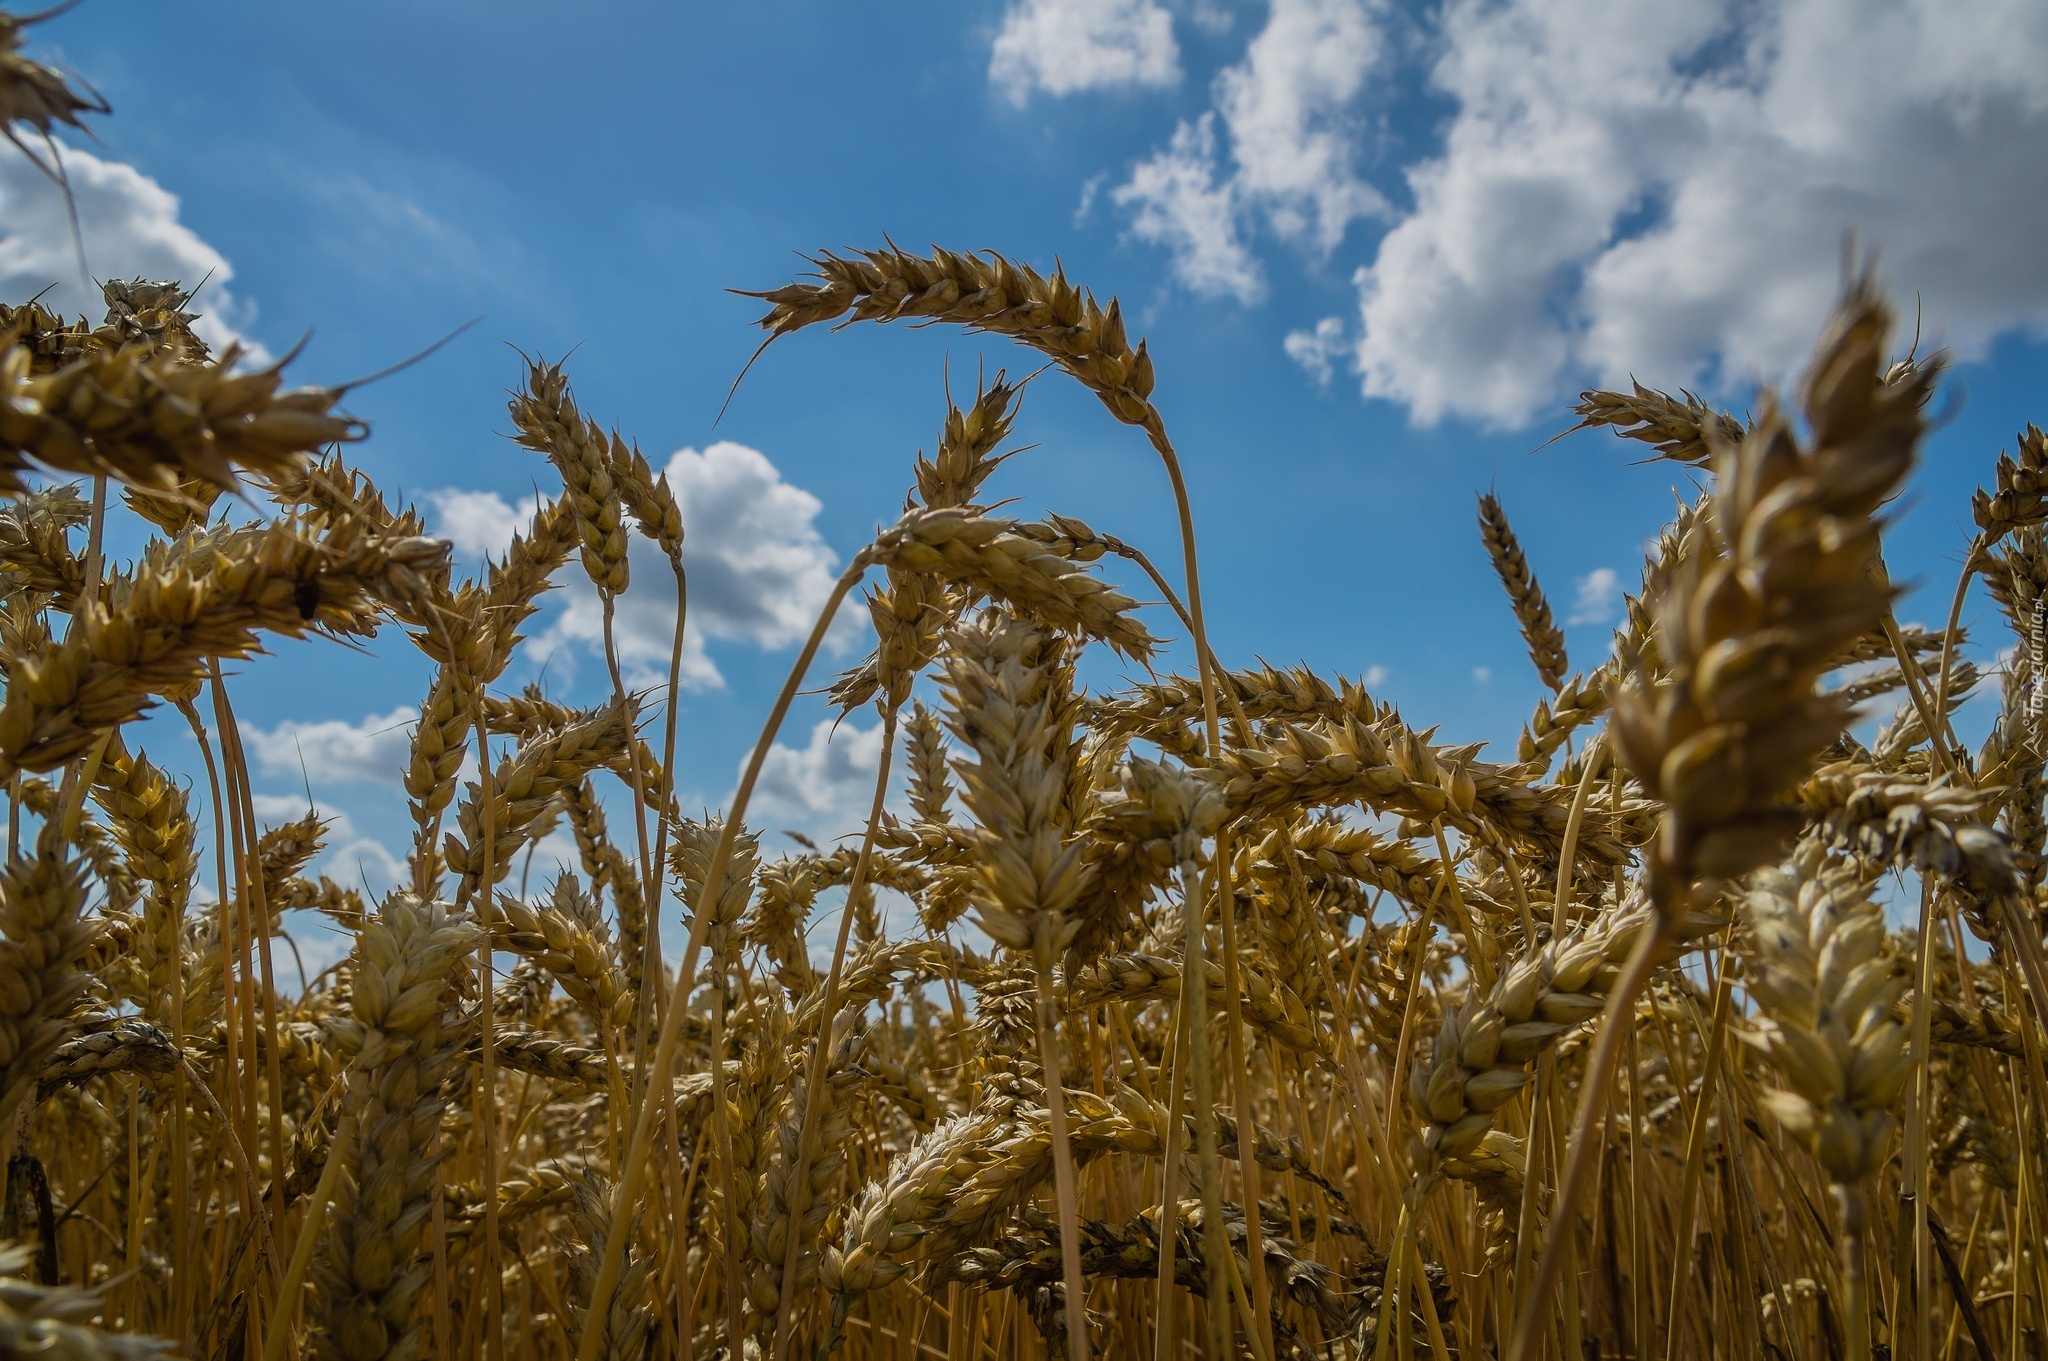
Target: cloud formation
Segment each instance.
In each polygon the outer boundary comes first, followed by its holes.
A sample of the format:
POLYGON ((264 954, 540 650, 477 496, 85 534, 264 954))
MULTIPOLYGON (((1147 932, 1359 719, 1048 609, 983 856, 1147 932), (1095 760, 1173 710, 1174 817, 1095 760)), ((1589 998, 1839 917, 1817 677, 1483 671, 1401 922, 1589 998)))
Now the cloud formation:
POLYGON ((1525 421, 1583 375, 1614 383, 1632 371, 1665 386, 1777 378, 1797 363, 1836 289, 1845 232, 1882 250, 1885 279, 1901 296, 1921 295, 1933 330, 1968 358, 2010 328, 2038 329, 2048 314, 2048 264, 2037 244, 2048 225, 2048 9, 2019 3, 1956 7, 1920 0, 1784 0, 1774 5, 1519 0, 1506 5, 1462 1, 1446 9, 1434 85, 1458 104, 1441 153, 1406 170, 1415 209, 1388 234, 1361 280, 1363 390, 1406 403, 1424 423, 1452 413, 1507 426, 1525 421))
POLYGON ((1254 302, 1264 295, 1264 274, 1246 241, 1254 222, 1262 221, 1278 236, 1326 255, 1341 243, 1352 222, 1384 212, 1382 195, 1356 172, 1356 132, 1348 108, 1381 62, 1385 43, 1363 0, 1274 0, 1264 29, 1251 41, 1243 60, 1219 73, 1213 88, 1215 111, 1179 125, 1166 146, 1138 164, 1112 198, 1130 212, 1133 234, 1168 249, 1178 281, 1198 293, 1254 302), (1218 119, 1230 145, 1227 164, 1219 154, 1218 119))
POLYGON ((1313 377, 1319 386, 1326 386, 1331 379, 1334 365, 1352 353, 1356 344, 1347 334, 1343 318, 1336 316, 1322 318, 1313 329, 1299 329, 1291 332, 1283 339, 1284 352, 1313 377))
POLYGON ((2048 330, 2048 60, 2048 6, 2017 0, 1961 6, 1918 0, 1451 0, 1411 21, 1372 0, 1273 0, 1265 26, 1213 84, 1211 110, 1185 122, 1114 191, 1136 237, 1162 247, 1182 285, 1251 303, 1265 293, 1259 227, 1314 254, 1336 252, 1359 220, 1390 223, 1357 272, 1357 322, 1345 333, 1296 329, 1287 350, 1319 381, 1345 356, 1367 396, 1399 403, 1422 425, 1453 416, 1497 427, 1521 426, 1579 386, 1627 379, 1737 393, 1795 369, 1836 292, 1846 236, 1880 252, 1882 276, 1897 297, 1921 299, 1928 336, 1973 359, 2001 334, 2048 330), (1401 163, 1374 163, 1384 92, 1420 85, 1449 109, 1424 152, 1401 163), (1400 185, 1398 209, 1380 193, 1400 185))
POLYGON ((1303 240, 1325 253, 1338 245, 1352 221, 1380 212, 1385 204, 1378 191, 1355 174, 1356 129, 1345 111, 1380 63, 1384 47, 1380 31, 1362 0, 1273 0, 1266 26, 1252 41, 1242 62, 1223 71, 1216 80, 1216 104, 1231 134, 1235 193, 1264 212, 1282 239, 1303 240))
MULTIPOLYGON (((835 581, 838 558, 814 525, 822 504, 814 495, 785 481, 773 463, 758 450, 727 440, 702 449, 677 450, 663 469, 683 510, 689 591, 683 680, 694 688, 720 685, 721 676, 703 648, 707 639, 744 641, 769 650, 793 644, 807 634, 835 581)), ((669 564, 654 545, 636 533, 630 536, 630 568, 636 584, 618 602, 614 630, 622 667, 632 684, 651 684, 665 678, 672 649, 675 603, 669 564)), ((501 554, 515 532, 530 520, 535 504, 530 498, 514 506, 496 492, 450 488, 425 494, 436 512, 435 531, 472 559, 501 554)), ((594 589, 574 561, 557 576, 556 608, 534 640, 532 653, 538 660, 566 649, 602 653, 602 616, 594 589)))
MULTIPOLYGON (((215 349, 239 338, 254 312, 226 287, 234 272, 225 257, 180 221, 180 199, 132 166, 60 143, 61 163, 75 198, 87 267, 96 279, 140 277, 180 281, 192 289, 207 280, 193 309, 202 314, 194 329, 215 349)), ((66 315, 84 315, 96 323, 106 309, 96 286, 88 290, 81 279, 62 189, 15 148, 0 145, 0 283, 0 298, 23 299, 42 292, 44 305, 66 315)), ((48 161, 48 147, 37 146, 38 154, 48 161)))
POLYGON ((1205 114, 1195 122, 1181 122, 1167 146, 1136 166, 1129 180, 1112 190, 1112 200, 1130 212, 1132 233, 1140 239, 1168 249, 1176 278, 1185 286, 1203 295, 1233 297, 1245 304, 1259 300, 1265 292, 1264 270, 1242 238, 1237 200, 1228 181, 1217 182, 1215 115, 1205 114))
POLYGON ((243 726, 243 737, 262 774, 300 779, 301 771, 317 790, 337 781, 401 786, 410 752, 411 734, 420 714, 417 705, 403 705, 385 714, 367 716, 357 724, 335 719, 308 722, 289 719, 270 729, 243 726))
POLYGON ((1171 15, 1155 0, 1017 0, 1006 13, 991 50, 989 81, 1013 103, 1023 106, 1035 90, 1057 96, 1102 89, 1170 87, 1180 80, 1179 49, 1173 35, 1171 15))
POLYGON ((814 836, 822 842, 861 831, 871 805, 882 744, 882 729, 879 723, 864 729, 851 722, 825 718, 815 723, 804 746, 774 743, 765 761, 750 803, 748 822, 764 829, 790 828, 814 836))

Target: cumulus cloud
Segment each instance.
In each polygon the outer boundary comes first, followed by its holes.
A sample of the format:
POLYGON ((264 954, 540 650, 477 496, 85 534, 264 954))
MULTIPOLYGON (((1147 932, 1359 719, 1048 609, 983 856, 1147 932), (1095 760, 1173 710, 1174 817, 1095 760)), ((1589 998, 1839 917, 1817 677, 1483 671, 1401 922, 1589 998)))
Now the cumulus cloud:
MULTIPOLYGON (((810 493, 785 481, 773 463, 757 449, 722 440, 702 450, 679 449, 663 469, 683 511, 689 591, 684 680, 692 686, 717 686, 722 678, 703 648, 706 639, 745 641, 766 649, 787 646, 806 635, 834 584, 838 559, 814 524, 823 504, 810 493)), ((668 563, 653 544, 636 533, 630 536, 630 569, 636 584, 618 603, 614 627, 621 663, 635 684, 653 683, 667 676, 676 607, 668 563)), ((423 497, 436 511, 435 531, 470 557, 499 556, 536 507, 531 497, 515 506, 495 492, 444 488, 423 497)), ((569 648, 594 651, 602 648, 602 619, 594 589, 575 564, 557 576, 561 606, 532 644, 536 657, 569 648)))
POLYGON ((1265 29, 1251 42, 1244 61, 1222 72, 1216 83, 1216 103, 1232 135, 1236 193, 1264 209, 1282 237, 1306 239, 1325 252, 1337 246, 1351 222, 1379 211, 1385 204, 1378 192, 1354 172, 1353 128, 1345 112, 1381 60, 1383 41, 1362 0, 1274 0, 1265 29))
POLYGON ((731 441, 719 441, 701 452, 687 448, 674 454, 664 470, 682 507, 687 536, 691 615, 712 637, 746 639, 763 647, 782 647, 804 637, 834 582, 837 558, 814 525, 822 504, 813 494, 783 480, 777 467, 759 451, 731 441))
MULTIPOLYGON (((1257 228, 1328 254, 1362 218, 1391 223, 1356 276, 1359 323, 1346 343, 1365 396, 1399 402, 1422 425, 1453 416, 1504 428, 1521 425, 1584 382, 1646 381, 1735 393, 1794 371, 1836 292, 1845 237, 1880 251, 1883 278, 1898 297, 1920 299, 1929 336, 1973 359, 2003 333, 2048 334, 2048 138, 2048 6, 2017 0, 1958 6, 1927 0, 1455 0, 1398 21, 1378 0, 1273 0, 1265 26, 1214 83, 1212 111, 1185 123, 1114 192, 1138 238, 1164 247, 1182 284, 1199 292, 1253 302, 1263 294, 1257 228), (1406 88, 1412 75, 1449 109, 1438 142, 1404 165, 1375 166, 1381 179, 1406 185, 1397 210, 1364 177, 1374 88, 1406 88), (1420 42, 1388 40, 1412 21, 1420 42)), ((1320 328, 1293 332, 1287 350, 1316 379, 1335 368, 1334 336, 1320 328)))
POLYGON ((1610 622, 1615 616, 1622 594, 1619 576, 1614 568, 1600 567, 1577 579, 1574 607, 1566 622, 1573 626, 1602 624, 1610 622))
POLYGON ((476 565, 486 558, 500 558, 515 535, 529 525, 539 505, 539 497, 530 495, 514 505, 494 491, 446 488, 425 492, 422 498, 435 512, 434 534, 449 541, 457 555, 476 565))
POLYGON ((1242 238, 1235 195, 1229 183, 1217 183, 1214 115, 1207 113, 1193 123, 1181 123, 1167 146, 1136 166, 1129 180, 1112 191, 1114 202, 1131 210, 1132 233, 1142 240, 1168 248, 1177 278, 1192 290, 1207 295, 1228 295, 1248 304, 1264 296, 1264 272, 1242 238))
MULTIPOLYGON (((237 327, 247 324, 253 311, 227 289, 234 270, 220 253, 180 221, 180 199, 132 166, 60 143, 61 162, 76 203, 87 268, 98 279, 141 277, 180 280, 189 288, 207 280, 194 309, 202 314, 194 329, 215 348, 242 337, 237 327)), ((106 307, 95 286, 89 292, 81 278, 62 189, 16 149, 0 146, 0 288, 0 296, 14 301, 42 292, 44 304, 66 315, 84 314, 97 323, 106 307)), ((48 162, 48 148, 38 147, 39 155, 48 162)))
POLYGON ((336 719, 313 721, 287 720, 270 729, 243 726, 243 737, 263 774, 298 778, 302 772, 318 788, 337 781, 401 785, 409 756, 412 730, 420 715, 417 706, 405 705, 381 715, 371 714, 356 724, 336 719))
POLYGON ((1882 250, 1886 281, 1903 296, 1919 294, 1931 328, 1969 357, 2002 332, 2048 320, 2048 260, 2037 247, 2048 222, 2048 9, 2018 2, 1956 8, 1926 0, 1784 0, 1774 5, 1578 0, 1461 1, 1446 8, 1434 85, 1458 104, 1441 153, 1407 169, 1415 209, 1389 232, 1361 280, 1363 390, 1405 403, 1423 423, 1453 413, 1507 426, 1524 421, 1584 375, 1614 383, 1632 372, 1667 386, 1779 377, 1798 362, 1835 292, 1845 231, 1882 250))
POLYGON ((380 842, 367 837, 351 836, 337 842, 321 862, 319 870, 345 886, 360 888, 367 885, 373 898, 380 897, 406 879, 405 863, 380 842))
POLYGON ((881 724, 866 728, 828 718, 815 723, 804 746, 775 742, 765 760, 750 805, 748 821, 760 827, 803 831, 824 840, 856 832, 866 823, 883 742, 881 724))
POLYGON ((1353 222, 1385 211, 1381 194, 1358 173, 1353 104, 1382 61, 1385 42, 1364 0, 1273 0, 1265 28, 1250 42, 1243 60, 1220 73, 1214 85, 1214 112, 1178 126, 1167 146, 1140 163, 1113 197, 1130 211, 1134 235, 1169 249, 1179 281, 1196 292, 1254 301, 1263 294, 1262 274, 1243 237, 1259 219, 1284 240, 1300 242, 1325 255, 1339 245, 1353 222), (1229 142, 1228 165, 1220 157, 1216 123, 1219 116, 1229 142))
POLYGON ((1006 12, 991 53, 989 79, 1012 103, 1022 106, 1035 90, 1056 96, 1101 89, 1170 87, 1180 80, 1179 54, 1168 11, 1154 0, 1018 0, 1006 12))

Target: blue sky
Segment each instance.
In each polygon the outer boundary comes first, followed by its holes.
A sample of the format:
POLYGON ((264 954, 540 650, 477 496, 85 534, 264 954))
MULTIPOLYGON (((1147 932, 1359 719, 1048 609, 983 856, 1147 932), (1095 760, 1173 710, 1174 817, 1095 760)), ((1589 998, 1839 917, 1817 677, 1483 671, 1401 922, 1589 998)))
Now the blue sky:
MULTIPOLYGON (((1500 494, 1586 670, 1605 656, 1616 600, 1670 506, 1675 472, 1596 432, 1550 444, 1578 387, 1625 377, 1698 386, 1737 409, 1797 365, 1834 285, 1845 231, 1879 250, 1903 310, 1962 356, 1893 541, 1894 570, 1919 588, 1901 614, 1926 618, 1948 596, 1973 488, 2027 418, 2048 357, 2048 10, 2033 4, 1915 0, 1516 0, 1403 7, 1364 0, 1005 0, 966 4, 163 4, 93 0, 35 30, 30 49, 86 76, 116 110, 70 151, 95 274, 204 274, 217 330, 278 354, 312 333, 294 375, 333 382, 380 369, 476 316, 481 322, 425 362, 350 398, 374 433, 354 454, 385 488, 418 498, 474 562, 547 469, 502 436, 521 349, 569 361, 583 407, 637 441, 686 491, 709 631, 684 711, 684 790, 723 799, 824 579, 900 506, 913 454, 935 442, 945 373, 967 394, 978 366, 1029 371, 1029 356, 961 334, 886 328, 798 335, 767 352, 714 429, 720 401, 754 345, 756 305, 725 290, 776 285, 803 269, 797 252, 897 242, 997 249, 1119 295, 1158 363, 1158 399, 1189 469, 1218 651, 1360 676, 1448 739, 1509 742, 1540 692, 1473 528, 1476 492, 1500 494)), ((402 849, 403 811, 387 770, 428 669, 397 634, 365 654, 293 644, 247 666, 235 694, 281 811, 307 771, 322 805, 348 815, 352 839, 402 849)), ((1164 476, 1141 441, 1051 374, 1029 388, 1019 436, 1038 446, 999 473, 993 492, 1081 516, 1172 561, 1175 538, 1164 476)), ((766 822, 844 832, 875 748, 864 714, 825 748, 813 706, 791 721, 766 822)), ((60 210, 29 170, 0 164, 0 286, 81 307, 60 210)), ((546 680, 575 699, 603 686, 571 591, 534 628, 551 639, 546 680)), ((629 628, 666 649, 660 580, 643 564, 629 628)))

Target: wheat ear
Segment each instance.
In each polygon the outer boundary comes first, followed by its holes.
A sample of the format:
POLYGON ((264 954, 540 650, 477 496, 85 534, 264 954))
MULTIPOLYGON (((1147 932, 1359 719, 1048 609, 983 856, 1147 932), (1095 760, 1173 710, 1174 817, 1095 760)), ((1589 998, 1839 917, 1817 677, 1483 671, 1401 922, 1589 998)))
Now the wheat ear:
POLYGON ((1892 1005, 1908 986, 1908 979, 1887 951, 1882 915, 1867 897, 1867 879, 1852 866, 1826 865, 1823 847, 1808 841, 1783 869, 1764 871, 1743 904, 1753 943, 1745 949, 1750 994, 1762 1014, 1753 1038, 1788 1084, 1767 1094, 1764 1102, 1782 1125, 1811 1149, 1830 1180, 1841 1215, 1845 1323, 1848 1361, 1868 1361, 1872 1351, 1864 1256, 1867 1184, 1887 1157, 1895 1103, 1913 1074, 1906 1027, 1891 1017, 1892 1005))
POLYGON ((1803 393, 1813 440, 1804 448, 1770 404, 1741 444, 1718 446, 1712 536, 1673 576, 1656 603, 1658 652, 1668 672, 1648 670, 1640 657, 1615 698, 1612 726, 1623 762, 1666 806, 1648 873, 1659 929, 1645 933, 1610 999, 1586 1074, 1549 1235, 1509 1353, 1510 1361, 1529 1361, 1539 1333, 1534 1314, 1557 1287, 1567 1233, 1591 1165, 1592 1131, 1604 1108, 1623 1029, 1669 930, 1681 919, 1697 878, 1735 876, 1774 858, 1802 821, 1789 796, 1852 716, 1842 701, 1818 691, 1817 680, 1843 649, 1877 630, 1889 617, 1891 588, 1871 570, 1879 554, 1880 508, 1911 469, 1925 425, 1923 409, 1940 365, 1931 363, 1901 382, 1889 383, 1881 352, 1891 317, 1867 274, 1851 281, 1818 347, 1803 393))
POLYGON ((460 1061, 461 1047, 454 1012, 454 978, 463 957, 474 950, 482 932, 463 919, 450 917, 442 906, 395 893, 365 926, 353 954, 352 1016, 338 1026, 337 1038, 354 1058, 343 1107, 358 1120, 357 1140, 328 1154, 349 1161, 336 1190, 326 1258, 314 1271, 322 1323, 313 1336, 315 1354, 351 1361, 414 1355, 420 1350, 418 1304, 428 1273, 417 1259, 430 1210, 435 1167, 434 1134, 449 1101, 443 1086, 460 1061))
POLYGON ((1507 593, 1531 659, 1543 683, 1555 692, 1561 690, 1569 668, 1564 637, 1497 497, 1490 492, 1480 495, 1478 516, 1482 540, 1495 571, 1507 593))

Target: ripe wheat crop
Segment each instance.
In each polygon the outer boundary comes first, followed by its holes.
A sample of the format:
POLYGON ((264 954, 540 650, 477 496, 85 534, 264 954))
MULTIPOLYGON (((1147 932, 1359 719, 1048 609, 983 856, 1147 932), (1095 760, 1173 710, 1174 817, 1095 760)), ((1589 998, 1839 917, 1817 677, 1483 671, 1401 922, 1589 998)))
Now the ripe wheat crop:
MULTIPOLYGON (((462 580, 422 519, 349 464, 344 396, 208 350, 174 281, 110 283, 98 325, 28 303, 0 308, 0 763, 9 821, 0 885, 0 1356, 260 1358, 1147 1358, 2021 1358, 2048 1346, 2048 1109, 2042 602, 2048 591, 2048 442, 2032 427, 1989 468, 1946 630, 1902 627, 1884 555, 1889 509, 1915 464, 1942 363, 1892 352, 1891 313, 1871 275, 1853 272, 1797 388, 1738 420, 1691 394, 1586 392, 1577 414, 1686 467, 1702 488, 1654 544, 1609 656, 1578 672, 1504 505, 1482 495, 1478 529, 1543 688, 1511 756, 1445 740, 1348 679, 1216 657, 1206 643, 1193 515, 1149 355, 1113 299, 997 255, 888 249, 818 257, 815 276, 763 292, 768 347, 822 322, 948 325, 1021 344, 1097 396, 1170 472, 1182 534, 1176 564, 1067 516, 1024 523, 992 510, 1023 392, 998 373, 905 464, 905 512, 853 557, 778 695, 738 790, 718 815, 685 817, 674 715, 691 554, 682 504, 629 439, 579 407, 566 368, 536 358, 513 375, 513 437, 559 480, 499 561, 462 580), (433 663, 402 776, 415 829, 402 886, 380 899, 317 875, 321 820, 260 825, 228 687, 274 637, 349 639, 404 637, 433 663), (870 816, 834 849, 773 854, 746 820, 753 784, 796 692, 822 683, 843 713, 874 707, 885 739, 870 816), (584 709, 503 682, 545 591, 579 571, 600 597, 612 694, 584 709), (674 591, 679 615, 668 687, 629 693, 611 639, 620 595, 674 591), (273 958, 292 911, 320 911, 354 942, 346 959, 294 995, 273 958), (1980 685, 1957 621, 1979 576, 2015 638, 1998 686, 1980 685), (864 591, 873 651, 835 679, 813 674, 819 642, 864 591), (204 766, 181 774, 141 750, 139 717, 175 709, 204 766), (558 824, 572 833, 578 862, 538 886, 513 869, 558 824), (133 512, 154 537, 128 562, 108 555, 107 516, 133 512), (1076 679, 1093 649, 1144 678, 1099 694, 1076 679), (659 547, 668 576, 628 573, 633 533, 659 547), (1148 670, 1167 635, 1192 644, 1186 674, 1148 670), (1957 741, 1958 710, 1995 710, 1979 750, 1957 741), (892 938, 879 893, 907 900, 918 925, 892 938), (807 926, 838 907, 830 952, 810 953, 807 926), (908 812, 884 809, 900 765, 908 812)), ((0 111, 11 139, 99 109, 21 48, 26 21, 0 18, 0 111)))

